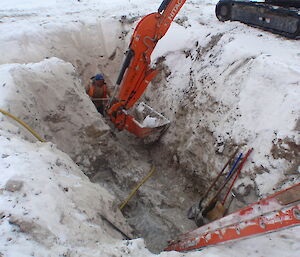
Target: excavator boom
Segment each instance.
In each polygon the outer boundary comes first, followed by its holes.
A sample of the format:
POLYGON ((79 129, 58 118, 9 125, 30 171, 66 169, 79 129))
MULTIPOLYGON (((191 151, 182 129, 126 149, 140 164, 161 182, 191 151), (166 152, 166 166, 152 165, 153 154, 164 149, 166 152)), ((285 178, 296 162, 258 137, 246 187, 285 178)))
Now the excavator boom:
POLYGON ((123 108, 127 109, 131 108, 142 95, 150 81, 154 78, 157 73, 157 71, 150 68, 151 59, 151 55, 157 43, 166 33, 175 17, 185 2, 187 0, 164 0, 159 8, 157 13, 153 13, 146 16, 139 22, 132 36, 127 56, 122 68, 117 84, 122 82, 118 97, 120 101, 125 103, 123 108), (125 78, 123 76, 125 72, 125 78))
POLYGON ((158 72, 157 70, 151 68, 151 55, 157 43, 166 33, 175 17, 185 2, 187 0, 164 0, 160 6, 157 12, 145 16, 138 24, 132 36, 127 54, 121 69, 117 82, 117 86, 119 87, 118 94, 108 107, 107 112, 111 120, 119 130, 126 129, 139 137, 144 137, 150 134, 157 129, 161 131, 164 130, 169 123, 169 121, 161 115, 149 107, 146 107, 148 111, 148 116, 149 116, 158 120, 157 126, 147 127, 147 124, 143 125, 127 112, 137 102, 144 92, 148 85, 158 72), (150 110, 154 111, 151 116, 150 110))

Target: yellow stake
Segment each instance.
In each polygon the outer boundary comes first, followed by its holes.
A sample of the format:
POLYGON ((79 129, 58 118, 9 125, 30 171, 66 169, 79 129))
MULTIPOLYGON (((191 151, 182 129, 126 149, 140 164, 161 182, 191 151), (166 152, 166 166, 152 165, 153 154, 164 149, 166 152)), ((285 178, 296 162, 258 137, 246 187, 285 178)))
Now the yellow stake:
POLYGON ((146 177, 138 184, 130 194, 126 200, 120 205, 119 209, 122 210, 126 205, 132 198, 136 193, 139 188, 152 176, 156 169, 154 168, 156 167, 152 167, 150 171, 146 177))
POLYGON ((23 126, 34 136, 40 141, 43 142, 47 142, 39 136, 31 127, 21 120, 8 112, 4 111, 5 110, 0 109, 0 112, 10 117, 19 123, 23 126))

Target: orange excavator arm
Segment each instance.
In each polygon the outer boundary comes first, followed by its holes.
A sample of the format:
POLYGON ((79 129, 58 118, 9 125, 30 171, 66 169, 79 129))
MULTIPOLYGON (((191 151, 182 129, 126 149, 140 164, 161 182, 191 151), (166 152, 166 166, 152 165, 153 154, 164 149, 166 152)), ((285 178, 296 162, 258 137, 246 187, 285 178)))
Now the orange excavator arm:
POLYGON ((139 137, 143 137, 151 133, 152 128, 142 127, 136 122, 133 116, 129 115, 126 111, 134 105, 142 95, 150 82, 154 78, 158 71, 150 68, 151 59, 151 55, 158 41, 165 35, 176 15, 184 4, 186 0, 164 0, 161 4, 157 12, 145 16, 138 24, 132 36, 128 51, 117 81, 118 94, 110 104, 107 109, 107 113, 110 117, 111 120, 119 130, 126 129, 130 132, 135 134, 139 137))

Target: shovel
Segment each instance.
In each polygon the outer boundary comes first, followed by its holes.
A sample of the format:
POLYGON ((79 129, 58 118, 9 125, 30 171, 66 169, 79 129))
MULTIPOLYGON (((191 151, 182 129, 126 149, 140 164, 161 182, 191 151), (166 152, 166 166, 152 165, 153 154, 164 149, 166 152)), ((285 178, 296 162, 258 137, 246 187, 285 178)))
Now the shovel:
MULTIPOLYGON (((226 200, 234 185, 243 167, 249 156, 253 150, 253 148, 252 148, 250 149, 249 149, 239 166, 238 166, 236 174, 231 184, 231 185, 227 191, 225 196, 222 202, 219 202, 217 196, 218 198, 218 194, 217 193, 215 197, 206 209, 207 210, 204 210, 202 215, 207 218, 211 221, 222 218, 224 216, 225 210, 225 204, 226 200)), ((234 171, 236 165, 234 165, 231 174, 229 175, 229 179, 226 180, 224 184, 225 184, 224 187, 221 187, 221 190, 217 191, 220 193, 230 179, 234 173, 233 171, 234 171)), ((237 164, 240 159, 241 155, 240 155, 235 164, 237 164)))
MULTIPOLYGON (((234 173, 234 171, 238 163, 242 156, 242 154, 241 153, 234 163, 221 187, 218 190, 215 195, 209 202, 207 206, 198 212, 195 218, 195 222, 197 226, 201 226, 204 225, 204 218, 208 218, 211 221, 222 217, 224 212, 225 212, 224 208, 218 201, 218 197, 221 192, 226 185, 230 180, 234 173)), ((200 201, 199 206, 200 209, 202 206, 200 201)))
POLYGON ((219 178, 220 178, 224 171, 227 167, 231 161, 237 153, 239 148, 237 148, 234 153, 233 153, 225 164, 222 169, 218 174, 207 190, 201 198, 198 204, 193 204, 195 205, 191 206, 187 213, 188 220, 189 219, 195 219, 195 218, 202 208, 202 204, 204 200, 208 195, 217 182, 219 178))

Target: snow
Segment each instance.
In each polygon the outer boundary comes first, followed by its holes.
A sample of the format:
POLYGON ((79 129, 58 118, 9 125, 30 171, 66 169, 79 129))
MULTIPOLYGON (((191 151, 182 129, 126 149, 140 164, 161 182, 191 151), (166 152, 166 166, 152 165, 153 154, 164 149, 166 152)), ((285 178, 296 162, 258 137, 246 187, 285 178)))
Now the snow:
MULTIPOLYGON (((89 144, 101 143, 100 137, 109 131, 109 127, 102 118, 98 117, 94 107, 85 94, 82 84, 99 69, 112 77, 107 77, 108 85, 113 85, 132 31, 137 22, 120 25, 119 20, 123 14, 136 19, 157 9, 161 1, 123 0, 80 0, 56 0, 38 1, 2 0, 0 4, 1 51, 0 68, 0 108, 10 112, 28 123, 49 142, 40 143, 30 134, 9 118, 0 114, 0 256, 155 256, 145 248, 143 240, 122 241, 122 236, 111 227, 101 216, 105 217, 129 234, 131 230, 118 208, 115 197, 100 185, 90 182, 76 163, 80 163, 86 172, 95 158, 102 154, 101 147, 92 153, 89 144), (10 183, 14 185, 14 189, 9 188, 10 183), (83 135, 90 138, 86 142, 83 135)), ((191 151, 199 153, 197 132, 202 138, 203 130, 197 130, 198 126, 202 127, 221 143, 231 140, 255 149, 246 167, 248 174, 251 166, 262 167, 268 171, 256 175, 253 180, 245 177, 240 180, 247 184, 255 183, 260 195, 270 194, 277 186, 288 187, 300 179, 297 173, 294 181, 286 179, 286 171, 293 160, 271 157, 273 145, 280 145, 279 150, 300 142, 298 126, 300 100, 300 54, 299 41, 288 40, 238 23, 219 23, 214 16, 214 6, 217 1, 192 1, 187 2, 179 14, 181 21, 172 25, 168 33, 159 43, 152 56, 153 63, 161 56, 165 57, 164 64, 171 72, 165 84, 158 89, 156 85, 146 93, 152 105, 165 112, 166 117, 172 118, 176 125, 170 128, 164 139, 170 147, 177 149, 179 162, 188 159, 191 151), (175 111, 185 112, 186 119, 176 122, 175 111), (176 148, 176 140, 182 144, 176 148)), ((170 257, 175 256, 238 256, 298 256, 300 251, 300 228, 296 227, 263 236, 213 247, 192 253, 162 252, 160 256, 170 257)), ((156 123, 151 116, 147 123, 156 123)), ((204 153, 202 158, 211 161, 204 153)), ((298 164, 294 171, 299 173, 298 164)), ((208 141, 206 145, 215 145, 208 141)), ((198 162, 188 162, 192 165, 198 162)))
POLYGON ((143 121, 142 126, 145 127, 153 128, 157 126, 158 125, 157 122, 157 118, 149 116, 148 114, 145 119, 143 121))
POLYGON ((111 209, 114 199, 107 191, 95 184, 90 183, 88 179, 67 155, 60 151, 51 143, 31 143, 14 136, 8 132, 1 130, 1 153, 2 157, 1 166, 1 185, 2 191, 0 200, 1 204, 1 228, 1 245, 5 248, 0 251, 7 256, 15 256, 19 251, 19 255, 28 256, 33 253, 39 256, 43 256, 42 252, 48 248, 47 252, 60 254, 63 248, 74 246, 97 247, 97 243, 111 243, 121 236, 106 225, 99 215, 108 216, 112 221, 116 219, 123 220, 120 212, 111 217, 111 209), (21 189, 14 191, 8 191, 7 182, 12 180, 22 182, 21 189), (34 240, 33 245, 29 247, 23 245, 23 240, 34 240), (25 233, 17 233, 19 227, 25 233), (87 199, 94 199, 88 202, 87 199))
POLYGON ((140 126, 146 128, 144 127, 153 128, 158 127, 169 124, 170 123, 168 119, 161 114, 155 111, 154 109, 143 102, 141 102, 134 108, 135 114, 135 119, 138 121, 139 125, 140 126))

